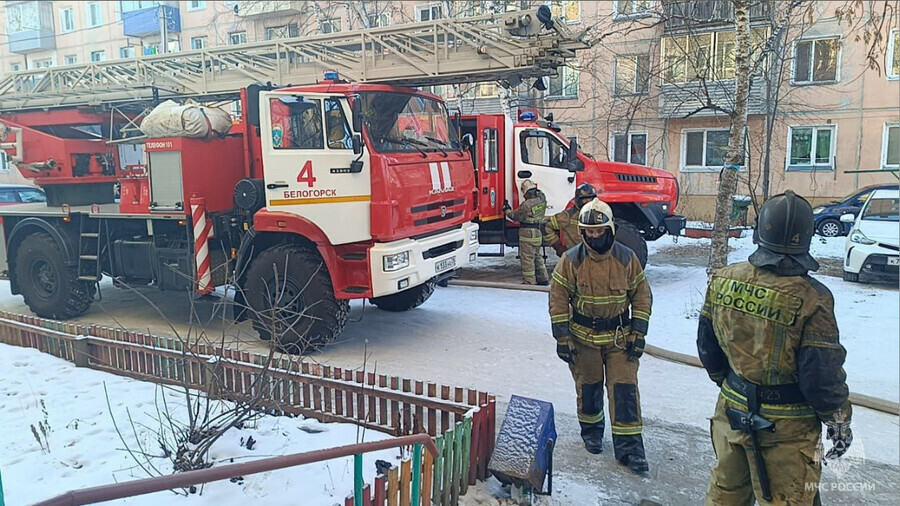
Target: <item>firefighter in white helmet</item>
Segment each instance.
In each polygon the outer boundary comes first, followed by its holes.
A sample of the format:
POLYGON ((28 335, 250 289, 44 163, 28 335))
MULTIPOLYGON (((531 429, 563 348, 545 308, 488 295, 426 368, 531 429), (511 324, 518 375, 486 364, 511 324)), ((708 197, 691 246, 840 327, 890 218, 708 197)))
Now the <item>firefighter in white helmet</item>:
POLYGON ((635 473, 644 474, 648 469, 642 438, 642 422, 637 381, 638 361, 643 353, 651 309, 652 295, 637 256, 631 249, 615 241, 615 229, 612 210, 607 204, 596 198, 581 208, 578 221, 583 243, 563 253, 552 275, 549 305, 553 336, 557 340, 557 355, 568 363, 576 384, 577 408, 582 436, 587 452, 601 453, 605 421, 603 391, 605 381, 607 388, 615 457, 635 473))
POLYGON ((541 250, 543 239, 540 225, 545 215, 547 206, 545 194, 530 180, 526 179, 522 183, 520 189, 524 200, 514 212, 507 202, 504 207, 507 217, 519 223, 519 252, 524 284, 549 285, 549 277, 541 250))

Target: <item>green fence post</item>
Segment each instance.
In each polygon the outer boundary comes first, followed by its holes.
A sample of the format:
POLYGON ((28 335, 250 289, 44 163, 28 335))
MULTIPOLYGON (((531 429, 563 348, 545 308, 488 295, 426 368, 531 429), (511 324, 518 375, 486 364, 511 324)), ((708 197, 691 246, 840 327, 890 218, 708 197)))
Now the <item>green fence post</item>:
POLYGON ((420 506, 422 463, 421 465, 422 451, 422 443, 414 444, 413 450, 412 469, 413 474, 412 477, 412 483, 411 504, 414 506, 420 506))
POLYGON ((438 456, 434 458, 434 467, 432 489, 432 502, 436 504, 441 504, 441 490, 443 490, 443 470, 444 440, 444 436, 437 436, 435 439, 435 443, 438 450, 438 456))
POLYGON ((354 454, 354 506, 363 506, 363 458, 362 454, 354 454))

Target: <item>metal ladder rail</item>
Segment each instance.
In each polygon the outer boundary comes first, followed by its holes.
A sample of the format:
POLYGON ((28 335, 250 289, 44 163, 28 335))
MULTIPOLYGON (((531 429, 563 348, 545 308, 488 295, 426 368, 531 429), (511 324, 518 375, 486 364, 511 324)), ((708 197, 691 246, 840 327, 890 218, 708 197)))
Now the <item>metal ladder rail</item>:
POLYGON ((234 96, 245 86, 257 82, 270 82, 281 85, 315 84, 325 69, 334 69, 352 82, 376 82, 418 86, 533 77, 550 73, 587 46, 580 36, 563 29, 532 31, 526 36, 510 36, 507 23, 528 14, 538 24, 534 13, 525 12, 472 18, 455 18, 386 27, 206 49, 178 53, 17 72, 0 79, 0 112, 25 109, 113 104, 156 98, 234 96))

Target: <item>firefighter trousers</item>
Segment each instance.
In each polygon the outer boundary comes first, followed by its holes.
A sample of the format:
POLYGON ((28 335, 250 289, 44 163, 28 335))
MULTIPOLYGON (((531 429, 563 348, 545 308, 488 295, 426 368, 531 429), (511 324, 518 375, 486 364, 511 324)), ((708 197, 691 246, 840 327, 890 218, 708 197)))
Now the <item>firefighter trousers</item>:
POLYGON ((528 229, 522 228, 519 233, 519 254, 524 283, 532 285, 539 283, 546 284, 549 280, 549 276, 541 250, 543 239, 538 229, 528 229))
POLYGON ((759 432, 758 436, 769 479, 773 501, 767 501, 763 499, 750 436, 744 432, 732 429, 725 413, 727 402, 720 396, 714 416, 710 419, 710 433, 717 461, 712 471, 706 498, 706 506, 751 506, 757 502, 762 506, 779 505, 819 505, 818 486, 821 475, 821 464, 818 456, 823 455, 821 444, 821 426, 817 418, 811 417, 775 420, 776 432, 759 432))
POLYGON ((605 422, 603 391, 605 382, 607 392, 615 457, 620 460, 627 455, 637 455, 645 457, 642 435, 642 420, 637 377, 639 361, 629 361, 625 350, 612 344, 597 346, 586 344, 573 337, 572 344, 575 354, 574 363, 569 365, 576 387, 578 417, 581 427, 582 437, 588 437, 592 434, 602 438, 605 422))

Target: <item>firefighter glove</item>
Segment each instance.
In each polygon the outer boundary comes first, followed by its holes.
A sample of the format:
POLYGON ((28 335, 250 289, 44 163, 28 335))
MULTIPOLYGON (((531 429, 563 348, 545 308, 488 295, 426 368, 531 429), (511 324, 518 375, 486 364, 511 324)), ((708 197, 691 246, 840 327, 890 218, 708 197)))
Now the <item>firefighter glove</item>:
POLYGON ((508 211, 512 209, 512 208, 508 200, 505 200, 504 203, 503 207, 503 211, 508 211))
POLYGON ((635 338, 631 342, 627 344, 626 349, 628 360, 633 361, 637 360, 643 355, 645 347, 645 339, 643 334, 634 334, 635 338))
POLYGON ((569 364, 574 364, 575 351, 571 348, 569 343, 567 339, 562 339, 557 341, 557 345, 556 348, 558 357, 565 362, 569 364))
POLYGON ((557 256, 562 257, 566 250, 566 249, 561 242, 558 242, 552 245, 552 246, 555 251, 557 255, 557 256))
POLYGON ((829 422, 826 424, 827 428, 826 439, 832 441, 833 446, 825 455, 826 459, 835 459, 840 457, 846 453, 851 445, 853 440, 853 435, 849 423, 841 423, 829 422))

